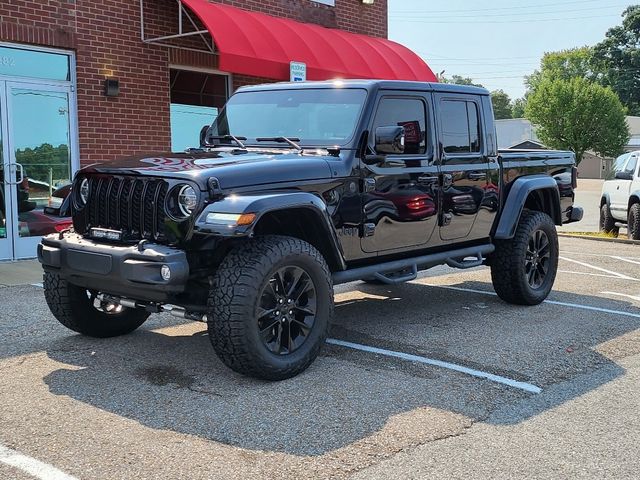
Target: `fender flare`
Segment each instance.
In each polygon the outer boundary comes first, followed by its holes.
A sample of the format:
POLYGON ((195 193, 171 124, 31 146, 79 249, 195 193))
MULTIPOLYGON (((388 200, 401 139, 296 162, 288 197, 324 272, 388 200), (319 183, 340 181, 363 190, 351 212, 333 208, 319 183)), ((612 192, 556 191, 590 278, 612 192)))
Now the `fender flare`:
POLYGON ((628 203, 628 207, 630 208, 632 204, 631 199, 634 197, 638 198, 640 201, 640 190, 637 190, 630 193, 628 203))
POLYGON ((601 207, 603 203, 602 201, 604 198, 604 203, 609 206, 610 206, 610 195, 608 192, 604 192, 601 196, 601 207))
POLYGON ((556 181, 553 177, 546 175, 532 175, 518 178, 513 183, 505 202, 494 238, 501 240, 513 239, 527 199, 532 192, 543 190, 552 190, 552 211, 550 215, 556 224, 562 225, 559 188, 556 181))
POLYGON ((319 224, 325 232, 330 244, 333 260, 342 270, 347 269, 341 245, 326 205, 321 198, 311 193, 295 191, 281 191, 279 192, 253 193, 245 195, 232 195, 225 197, 206 206, 195 222, 194 231, 226 238, 250 237, 254 235, 254 230, 264 216, 270 213, 278 211, 308 210, 317 216, 319 224), (255 214, 256 218, 250 225, 232 227, 207 223, 207 216, 211 213, 236 214, 255 214))

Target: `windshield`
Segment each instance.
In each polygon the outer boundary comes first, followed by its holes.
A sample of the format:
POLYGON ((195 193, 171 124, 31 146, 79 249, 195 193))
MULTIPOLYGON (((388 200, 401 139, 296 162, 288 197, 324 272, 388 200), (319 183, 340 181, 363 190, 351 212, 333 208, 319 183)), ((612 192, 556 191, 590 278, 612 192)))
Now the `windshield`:
MULTIPOLYGON (((297 90, 281 90, 242 92, 234 94, 216 119, 208 133, 208 137, 223 137, 229 135, 247 138, 246 145, 257 144, 257 138, 285 137, 299 140, 300 145, 317 147, 340 146, 347 144, 352 138, 363 108, 367 91, 362 89, 301 89, 297 90)), ((230 143, 226 141, 216 140, 212 143, 230 143)))

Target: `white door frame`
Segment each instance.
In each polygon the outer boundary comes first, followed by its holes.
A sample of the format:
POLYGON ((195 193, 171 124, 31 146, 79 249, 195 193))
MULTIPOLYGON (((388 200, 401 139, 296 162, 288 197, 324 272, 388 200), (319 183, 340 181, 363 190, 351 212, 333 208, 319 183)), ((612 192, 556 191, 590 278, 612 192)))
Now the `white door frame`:
POLYGON ((4 42, 0 42, 0 46, 37 52, 62 54, 69 57, 70 80, 66 81, 0 75, 0 124, 5 174, 5 193, 7 233, 7 237, 0 239, 0 260, 15 260, 35 257, 37 252, 37 245, 42 237, 30 237, 20 238, 18 230, 16 197, 17 193, 16 187, 7 185, 7 178, 10 173, 7 167, 11 163, 15 162, 13 144, 13 133, 10 128, 11 110, 10 92, 11 88, 39 89, 51 91, 64 92, 68 93, 69 111, 69 147, 71 159, 71 179, 80 168, 79 143, 79 131, 77 114, 76 69, 76 61, 74 52, 59 49, 43 47, 34 47, 4 42))

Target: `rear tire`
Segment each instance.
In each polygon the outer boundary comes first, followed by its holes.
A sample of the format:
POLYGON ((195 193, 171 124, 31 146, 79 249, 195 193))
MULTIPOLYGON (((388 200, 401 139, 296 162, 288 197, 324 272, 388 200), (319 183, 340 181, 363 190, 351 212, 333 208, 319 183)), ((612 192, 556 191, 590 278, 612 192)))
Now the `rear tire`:
POLYGON ((260 379, 275 381, 293 377, 304 371, 316 358, 325 342, 334 312, 334 299, 331 273, 325 260, 319 251, 309 244, 296 238, 277 236, 266 236, 249 240, 232 250, 225 258, 214 275, 209 298, 209 335, 212 346, 223 363, 236 372, 260 379))
POLYGON ((600 213, 600 231, 608 235, 612 235, 614 237, 618 237, 619 233, 619 229, 616 225, 616 221, 611 214, 609 205, 606 203, 601 206, 600 213))
POLYGON ((628 221, 627 229, 628 227, 628 235, 629 239, 634 240, 640 240, 640 203, 634 203, 629 210, 628 221))
POLYGON ((537 305, 544 301, 548 296, 553 286, 557 271, 559 251, 557 232, 555 225, 552 220, 547 214, 540 212, 525 210, 522 215, 513 239, 496 241, 496 250, 491 257, 491 271, 493 286, 499 297, 508 303, 522 305, 537 305))
POLYGON ((149 317, 149 313, 143 310, 121 307, 110 312, 98 309, 95 305, 96 300, 91 295, 87 289, 71 284, 55 273, 45 272, 44 277, 44 288, 45 298, 50 309, 57 320, 68 329, 87 336, 98 338, 106 338, 119 336, 127 334, 139 328, 149 317))

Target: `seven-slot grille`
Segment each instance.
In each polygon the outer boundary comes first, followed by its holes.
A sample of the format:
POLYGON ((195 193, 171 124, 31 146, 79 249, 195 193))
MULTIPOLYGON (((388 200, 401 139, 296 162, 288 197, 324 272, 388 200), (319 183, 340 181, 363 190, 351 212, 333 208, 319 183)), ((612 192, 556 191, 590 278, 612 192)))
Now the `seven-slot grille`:
POLYGON ((92 227, 120 230, 124 233, 124 238, 128 240, 146 239, 151 240, 162 240, 165 235, 165 200, 168 190, 167 182, 158 179, 119 177, 89 177, 90 195, 85 209, 87 231, 92 227))

